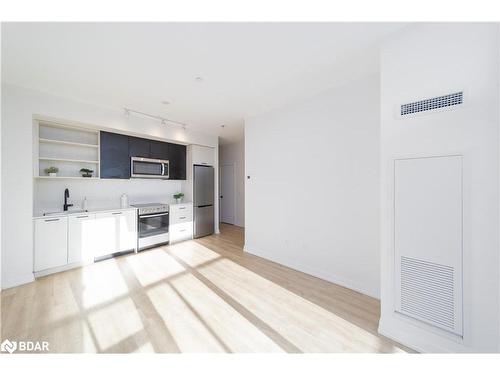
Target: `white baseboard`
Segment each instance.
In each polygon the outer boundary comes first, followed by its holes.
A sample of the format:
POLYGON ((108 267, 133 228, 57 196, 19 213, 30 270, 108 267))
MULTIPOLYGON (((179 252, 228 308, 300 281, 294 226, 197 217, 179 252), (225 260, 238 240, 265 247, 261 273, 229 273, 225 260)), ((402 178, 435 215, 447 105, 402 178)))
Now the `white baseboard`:
POLYGON ((45 270, 39 271, 34 273, 35 278, 37 278, 52 274, 61 272, 69 270, 75 268, 81 267, 85 265, 92 264, 94 263, 94 261, 90 261, 88 262, 78 262, 65 265, 45 270))
POLYGON ((15 279, 9 280, 4 280, 2 283, 2 287, 1 289, 3 290, 11 288, 32 282, 35 280, 33 273, 29 273, 31 274, 24 275, 15 279))
POLYGON ((290 268, 319 278, 369 296, 376 299, 380 299, 377 288, 358 284, 354 281, 339 277, 331 274, 324 270, 314 268, 307 265, 299 264, 298 262, 291 259, 284 259, 272 256, 263 251, 257 250, 253 246, 249 249, 246 243, 245 244, 243 250, 249 253, 285 266, 290 268))

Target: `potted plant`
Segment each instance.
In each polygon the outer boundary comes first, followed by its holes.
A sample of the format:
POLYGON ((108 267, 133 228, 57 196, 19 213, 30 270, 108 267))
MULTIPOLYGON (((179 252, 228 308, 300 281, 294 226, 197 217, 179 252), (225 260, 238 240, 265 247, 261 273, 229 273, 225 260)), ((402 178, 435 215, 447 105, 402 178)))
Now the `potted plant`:
POLYGON ((183 196, 184 198, 184 193, 179 192, 179 193, 174 194, 173 197, 176 199, 176 203, 181 203, 182 201, 183 196))
POLYGON ((94 171, 90 169, 85 168, 81 168, 83 169, 80 169, 80 173, 82 173, 82 177, 92 177, 92 174, 94 171))
POLYGON ((57 176, 58 168, 53 166, 44 169, 45 173, 46 173, 51 177, 55 177, 57 176))

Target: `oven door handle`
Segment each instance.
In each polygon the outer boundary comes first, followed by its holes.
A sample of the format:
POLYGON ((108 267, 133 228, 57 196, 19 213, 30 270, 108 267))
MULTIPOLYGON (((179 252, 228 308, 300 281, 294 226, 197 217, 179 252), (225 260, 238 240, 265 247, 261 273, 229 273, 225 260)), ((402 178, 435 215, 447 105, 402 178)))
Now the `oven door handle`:
POLYGON ((154 214, 143 215, 139 215, 139 219, 143 218, 147 218, 156 217, 165 216, 169 214, 167 211, 166 213, 154 214))
POLYGON ((162 166, 162 170, 161 175, 164 176, 165 174, 165 165, 162 161, 161 166, 162 166))

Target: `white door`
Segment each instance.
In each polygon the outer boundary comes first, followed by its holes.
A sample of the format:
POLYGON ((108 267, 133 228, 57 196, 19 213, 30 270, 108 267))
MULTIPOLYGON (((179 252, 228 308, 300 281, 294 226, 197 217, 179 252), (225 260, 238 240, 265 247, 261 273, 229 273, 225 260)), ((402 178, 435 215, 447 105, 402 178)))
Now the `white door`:
POLYGON ((462 256, 463 232, 462 156, 442 156, 396 160, 394 174, 394 236, 396 279, 396 311, 462 336, 462 256))
POLYGON ((235 214, 235 174, 234 165, 222 165, 220 168, 220 212, 220 221, 224 223, 234 224, 235 214))

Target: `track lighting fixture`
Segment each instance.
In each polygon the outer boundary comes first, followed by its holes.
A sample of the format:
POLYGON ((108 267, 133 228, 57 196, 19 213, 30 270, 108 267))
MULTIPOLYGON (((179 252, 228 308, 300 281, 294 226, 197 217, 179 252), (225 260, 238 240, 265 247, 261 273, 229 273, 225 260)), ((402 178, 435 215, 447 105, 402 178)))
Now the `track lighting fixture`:
POLYGON ((139 111, 130 109, 131 108, 124 108, 125 114, 128 117, 131 113, 140 115, 146 117, 158 120, 160 120, 161 124, 164 125, 168 125, 168 124, 182 127, 185 130, 188 125, 184 123, 177 121, 164 118, 160 116, 154 115, 139 111))

